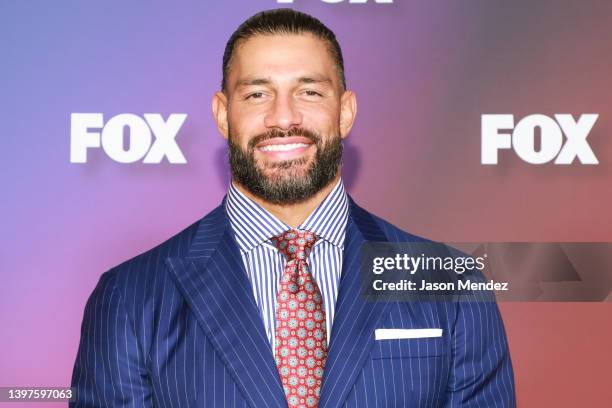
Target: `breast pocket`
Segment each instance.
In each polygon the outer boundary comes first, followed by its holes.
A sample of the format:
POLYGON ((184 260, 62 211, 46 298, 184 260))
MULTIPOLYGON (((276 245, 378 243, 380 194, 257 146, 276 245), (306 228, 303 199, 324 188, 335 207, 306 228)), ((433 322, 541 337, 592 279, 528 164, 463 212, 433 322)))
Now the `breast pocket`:
POLYGON ((394 339, 376 340, 371 354, 371 359, 407 358, 434 357, 447 355, 447 349, 443 337, 435 337, 433 338, 416 338, 394 339))
POLYGON ((413 338, 374 340, 370 358, 364 366, 361 379, 357 381, 354 393, 355 397, 355 406, 413 407, 437 407, 442 405, 450 369, 450 352, 448 348, 446 336, 436 338, 413 338))

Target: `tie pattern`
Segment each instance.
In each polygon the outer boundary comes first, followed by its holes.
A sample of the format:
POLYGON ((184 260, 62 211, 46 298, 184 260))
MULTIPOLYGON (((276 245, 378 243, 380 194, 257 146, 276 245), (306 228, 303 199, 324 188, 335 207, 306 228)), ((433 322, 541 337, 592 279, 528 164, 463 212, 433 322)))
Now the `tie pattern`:
POLYGON ((319 400, 321 385, 327 352, 326 318, 321 293, 311 274, 306 260, 318 237, 308 231, 290 230, 272 239, 278 250, 285 255, 286 261, 277 298, 276 313, 276 327, 275 358, 289 407, 316 407, 319 400))

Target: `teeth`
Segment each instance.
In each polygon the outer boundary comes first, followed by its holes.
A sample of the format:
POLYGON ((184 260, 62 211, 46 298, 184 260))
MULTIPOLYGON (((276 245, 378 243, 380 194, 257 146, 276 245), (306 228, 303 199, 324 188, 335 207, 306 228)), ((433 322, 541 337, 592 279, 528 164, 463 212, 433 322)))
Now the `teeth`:
POLYGON ((305 147, 307 146, 307 144, 301 143, 294 143, 290 144, 273 144, 260 147, 260 150, 265 152, 276 151, 287 151, 298 148, 305 147))

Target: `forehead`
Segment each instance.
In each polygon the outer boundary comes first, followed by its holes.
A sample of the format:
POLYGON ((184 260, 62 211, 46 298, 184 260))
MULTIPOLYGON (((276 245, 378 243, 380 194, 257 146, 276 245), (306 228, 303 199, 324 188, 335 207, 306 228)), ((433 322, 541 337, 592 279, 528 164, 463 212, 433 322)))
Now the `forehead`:
POLYGON ((325 41, 306 32, 305 34, 271 35, 257 35, 239 43, 233 54, 228 77, 230 89, 240 80, 255 78, 266 78, 274 82, 288 80, 305 76, 314 76, 329 77, 337 86, 336 64, 325 41))

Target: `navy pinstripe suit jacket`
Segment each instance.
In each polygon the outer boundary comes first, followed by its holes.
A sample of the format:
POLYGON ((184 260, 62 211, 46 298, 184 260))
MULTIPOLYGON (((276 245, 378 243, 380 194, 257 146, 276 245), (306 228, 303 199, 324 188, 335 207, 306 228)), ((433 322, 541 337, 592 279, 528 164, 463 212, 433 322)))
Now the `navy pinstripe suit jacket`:
MULTIPOLYGON (((76 399, 70 407, 286 407, 285 398, 269 342, 224 209, 221 205, 203 218, 160 245, 116 267, 102 275, 85 308, 79 347, 72 378, 76 399)), ((360 294, 359 251, 363 241, 413 241, 421 239, 404 232, 363 210, 351 200, 341 278, 319 407, 514 407, 515 401, 513 373, 501 317, 495 302, 365 302, 360 294), (443 328, 443 337, 433 338, 375 341, 374 330, 378 328, 443 328)))

